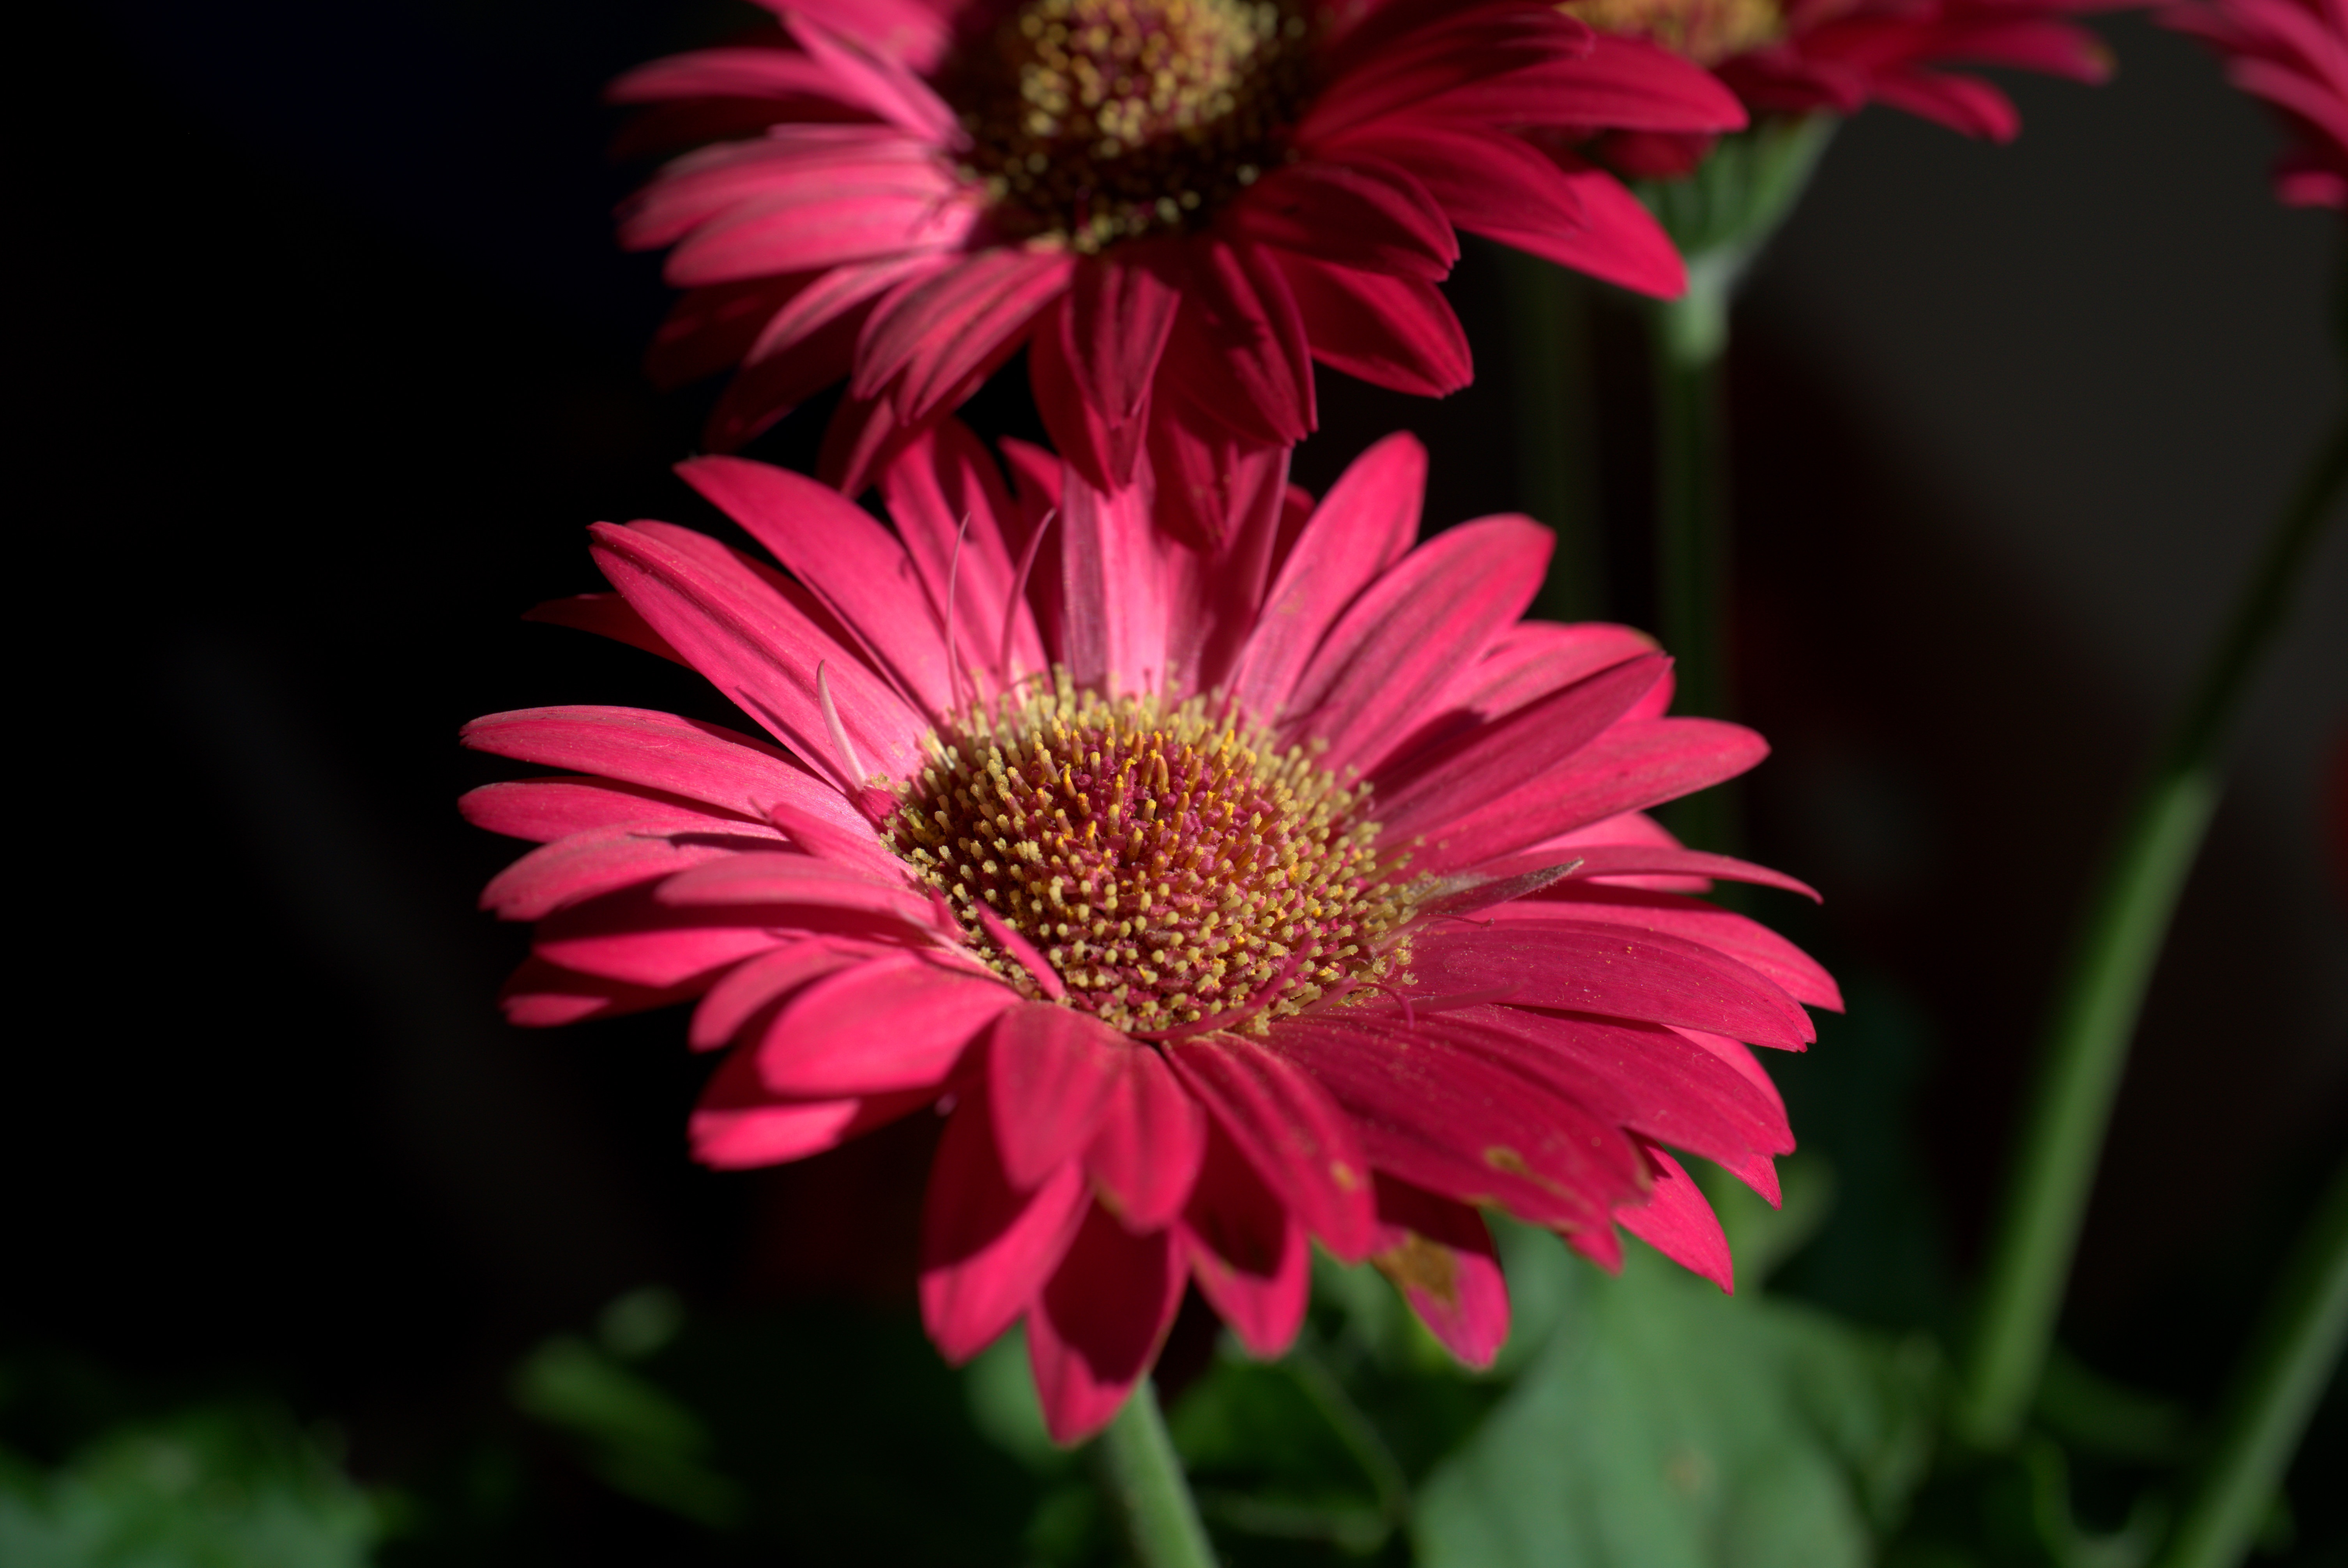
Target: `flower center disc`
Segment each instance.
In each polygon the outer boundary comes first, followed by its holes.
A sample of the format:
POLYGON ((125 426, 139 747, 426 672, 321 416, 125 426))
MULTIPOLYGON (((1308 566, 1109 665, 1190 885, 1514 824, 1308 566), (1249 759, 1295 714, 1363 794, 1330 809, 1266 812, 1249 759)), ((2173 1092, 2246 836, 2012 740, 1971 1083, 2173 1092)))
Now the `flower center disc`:
POLYGON ((1035 966, 1047 964, 1073 1005, 1141 1036, 1222 1027, 1253 1033, 1338 989, 1377 979, 1408 958, 1396 935, 1413 910, 1410 889, 1390 883, 1374 851, 1376 825, 1361 819, 1364 792, 1344 789, 1300 747, 1279 753, 1260 729, 1210 715, 1197 699, 1169 710, 1150 697, 1107 701, 1074 692, 1063 677, 1056 692, 984 705, 937 738, 934 762, 904 795, 891 827, 893 847, 949 899, 978 954, 1031 999, 1048 994, 1035 966))
POLYGON ((967 172, 986 184, 996 222, 1015 238, 1056 238, 1080 251, 1093 251, 1117 240, 1198 223, 1282 158, 1282 138, 1305 93, 1308 26, 1301 0, 1028 0, 976 43, 941 86, 973 139, 967 172))
POLYGON ((1560 8, 1601 32, 1650 39, 1706 67, 1733 56, 1776 41, 1783 33, 1783 15, 1776 0, 1570 0, 1560 8))

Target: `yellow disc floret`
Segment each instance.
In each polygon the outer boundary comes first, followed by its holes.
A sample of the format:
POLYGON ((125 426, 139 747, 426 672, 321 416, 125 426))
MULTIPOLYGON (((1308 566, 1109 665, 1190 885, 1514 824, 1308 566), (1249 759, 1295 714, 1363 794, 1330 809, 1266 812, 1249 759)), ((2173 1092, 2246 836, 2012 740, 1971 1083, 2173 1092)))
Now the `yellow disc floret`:
POLYGON ((1308 19, 1297 0, 1028 0, 976 46, 942 86, 973 138, 967 173, 985 184, 995 222, 1017 237, 1057 241, 1088 253, 1124 237, 1191 226, 1281 160, 1282 138, 1306 90, 1308 19))
POLYGON ((973 949, 1024 995, 1053 994, 1122 1030, 1146 1037, 1222 1027, 1254 1033, 1333 992, 1375 982, 1407 962, 1401 932, 1414 910, 1413 892, 1377 855, 1364 788, 1346 788, 1301 746, 1280 749, 1262 728, 1193 700, 1170 707, 1149 696, 1110 700, 1075 690, 1063 675, 1054 689, 981 705, 934 738, 932 764, 904 794, 891 826, 893 847, 952 903, 973 949))

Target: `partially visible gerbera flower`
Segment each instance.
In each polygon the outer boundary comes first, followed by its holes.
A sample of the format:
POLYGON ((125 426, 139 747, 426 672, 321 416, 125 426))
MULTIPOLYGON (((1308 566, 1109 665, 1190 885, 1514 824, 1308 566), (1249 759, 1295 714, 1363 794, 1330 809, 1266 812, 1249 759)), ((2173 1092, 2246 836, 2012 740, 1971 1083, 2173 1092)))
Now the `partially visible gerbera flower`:
POLYGON ((2163 25, 2202 40, 2225 58, 2227 77, 2235 87, 2264 101, 2287 124, 2294 143, 2279 158, 2274 173, 2277 194, 2286 204, 2348 209, 2348 0, 2209 0, 2170 6, 2160 14, 2163 25))
POLYGON ((1629 629, 1519 621, 1542 577, 1549 536, 1520 517, 1482 518, 1416 547, 1425 458, 1407 436, 1374 447, 1314 508, 1285 486, 1283 454, 1243 464, 1247 503, 1199 548, 1152 526, 1148 483, 1108 495, 1031 448, 1013 447, 1015 496, 983 447, 953 421, 935 425, 880 476, 895 532, 814 481, 733 457, 695 460, 680 471, 786 569, 663 522, 595 527, 592 550, 619 593, 560 603, 542 615, 625 639, 705 673, 769 739, 654 712, 582 706, 499 714, 467 727, 469 745, 567 774, 489 786, 465 797, 472 821, 542 845, 490 884, 484 903, 538 929, 505 1004, 518 1023, 550 1024, 697 997, 691 1042, 728 1051, 691 1123, 698 1157, 726 1168, 793 1160, 932 1106, 948 1118, 930 1180, 920 1297, 932 1338, 959 1361, 1022 1319, 1048 1422, 1064 1441, 1098 1428, 1151 1363, 1189 1280, 1257 1354, 1286 1347, 1306 1303, 1308 1242, 1384 1268, 1444 1344, 1481 1364, 1507 1333, 1508 1298, 1478 1204, 1509 1209, 1612 1265, 1621 1225, 1726 1288, 1731 1266, 1719 1225, 1669 1148, 1715 1160, 1775 1201, 1774 1156, 1793 1147, 1780 1102, 1746 1043, 1802 1049, 1811 1007, 1838 1005, 1828 976, 1764 927, 1691 897, 1715 876, 1798 887, 1774 872, 1680 847, 1641 812, 1748 769, 1766 748, 1738 726, 1667 716, 1668 661, 1629 629))
MULTIPOLYGON (((2096 36, 2071 18, 2083 12, 2127 4, 2130 0, 1568 0, 1564 9, 1608 33, 1653 40, 1715 71, 1755 115, 1849 114, 1873 101, 1900 108, 1971 136, 2007 141, 2019 128, 2018 114, 2007 95, 1985 79, 1947 68, 1957 66, 2002 66, 2096 83, 2110 75, 2111 57, 2096 36)), ((1684 172, 1701 158, 1712 138, 1632 130, 1605 138, 1604 160, 1628 173, 1667 177, 1684 172)))
POLYGON ((1315 426, 1312 359, 1402 391, 1441 396, 1471 377, 1466 338, 1436 286, 1457 260, 1456 225, 1650 293, 1678 292, 1680 258, 1635 200, 1570 149, 1591 130, 1715 131, 1743 124, 1743 112, 1715 81, 1661 49, 1614 38, 1524 0, 765 0, 782 26, 757 41, 659 60, 614 84, 617 101, 654 105, 638 145, 717 140, 669 164, 623 210, 623 241, 633 248, 669 248, 668 280, 688 289, 652 354, 655 376, 675 383, 739 364, 705 437, 728 451, 820 388, 850 381, 825 456, 826 476, 856 491, 891 445, 953 409, 1022 345, 1053 438, 1097 487, 1123 485, 1146 445, 1159 444, 1158 472, 1227 471, 1226 448, 1293 444, 1315 426))

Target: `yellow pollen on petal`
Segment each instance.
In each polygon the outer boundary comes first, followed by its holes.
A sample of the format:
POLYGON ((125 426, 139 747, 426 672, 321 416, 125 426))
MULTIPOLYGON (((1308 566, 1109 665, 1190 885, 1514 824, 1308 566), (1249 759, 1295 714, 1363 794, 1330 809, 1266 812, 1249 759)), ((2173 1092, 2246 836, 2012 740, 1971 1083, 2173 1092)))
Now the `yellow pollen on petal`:
POLYGON ((1410 954, 1404 934, 1426 879, 1405 880, 1399 862, 1380 859, 1365 788, 1346 786, 1302 747, 1281 748, 1260 726, 1210 710, 1201 699, 1169 706, 1150 696, 1111 700, 1075 690, 1063 672, 1053 688, 980 704, 932 737, 932 765, 905 791, 891 829, 892 848, 927 882, 946 891, 970 948, 1022 994, 1044 1000, 1045 989, 1017 955, 998 943, 976 915, 984 907, 1044 955, 1066 986, 1065 1004, 1092 1012, 1119 1030, 1146 1034, 1213 1027, 1262 1034, 1272 1020, 1404 971, 1410 954), (990 822, 1054 823, 1050 856, 1025 827, 993 859, 964 853, 949 872, 944 856, 990 822), (1085 833, 1067 833, 1065 808, 1043 809, 1046 793, 1088 819, 1085 833), (1136 824, 1128 835, 1092 833, 1101 817, 1136 824))
POLYGON ((1028 0, 956 62, 939 85, 972 138, 965 174, 985 187, 995 222, 1012 236, 1092 252, 1123 239, 1192 226, 1286 156, 1285 138, 1309 91, 1310 7, 1302 0, 1028 0))

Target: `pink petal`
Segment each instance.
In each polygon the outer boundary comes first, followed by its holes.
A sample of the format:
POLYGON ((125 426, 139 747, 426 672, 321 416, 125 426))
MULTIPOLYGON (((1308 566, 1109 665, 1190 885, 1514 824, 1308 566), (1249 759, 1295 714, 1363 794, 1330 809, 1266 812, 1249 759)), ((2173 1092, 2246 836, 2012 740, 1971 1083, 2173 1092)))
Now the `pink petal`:
POLYGON ((1724 1292, 1734 1292, 1733 1265, 1727 1243, 1718 1219, 1694 1182, 1668 1153, 1650 1143, 1645 1150, 1657 1170, 1653 1189, 1644 1203, 1621 1208, 1615 1217, 1622 1226, 1693 1272, 1716 1284, 1724 1292))
POLYGON ((1739 726, 1701 719, 1664 719, 1621 723, 1579 754, 1572 767, 1556 771, 1447 825, 1413 856, 1413 869, 1440 875, 1483 864, 1596 821, 1661 804, 1745 773, 1766 755, 1767 747, 1758 735, 1739 726))
POLYGON ((556 778, 506 782, 481 786, 458 798, 458 808, 469 823, 487 831, 541 843, 587 832, 626 831, 650 835, 688 833, 742 834, 749 837, 770 838, 772 830, 732 813, 714 811, 666 793, 592 778, 556 778))
POLYGON ((1142 411, 1181 301, 1179 251, 1162 242, 1121 246, 1076 266, 1069 297, 1068 366, 1078 390, 1112 425, 1134 421, 1142 411))
POLYGON ((1610 174, 1588 167, 1569 154, 1555 154, 1564 181, 1582 211, 1584 222, 1576 228, 1507 223, 1490 219, 1478 223, 1477 231, 1496 241, 1622 287, 1659 298, 1674 298, 1685 289, 1685 268, 1674 245, 1648 210, 1610 174))
POLYGON ((1100 1123, 1126 1073, 1126 1059, 1135 1049, 1122 1035, 1090 1015, 1064 1006, 1023 1002, 1001 1013, 993 1025, 988 1061, 997 1147, 1007 1180, 1020 1190, 1031 1189, 1082 1152, 1100 1123))
POLYGON ((761 278, 683 292, 656 333, 645 357, 645 372, 661 390, 673 390, 738 364, 778 312, 786 310, 810 288, 810 279, 801 275, 761 278))
POLYGON ((1510 1319, 1509 1295, 1488 1229, 1477 1211, 1381 1173, 1377 1182, 1378 1249, 1371 1259, 1401 1290, 1407 1303, 1438 1341, 1468 1367, 1488 1368, 1507 1338, 1510 1319))
POLYGON ((1014 599, 1015 559, 1010 550, 1008 528, 1015 517, 1014 505, 991 452, 958 420, 945 419, 917 434, 878 477, 886 507, 920 572, 942 623, 951 601, 954 651, 961 668, 984 668, 1003 682, 1045 667, 1040 640, 1025 600, 1014 599), (997 668, 1006 610, 1010 616, 1010 664, 997 668))
POLYGON ((1309 1295, 1310 1251, 1304 1230, 1220 1125, 1209 1117, 1200 1169, 1176 1231, 1203 1295, 1253 1356, 1270 1359, 1286 1351, 1303 1320, 1309 1295))
POLYGON ((1229 220, 1233 230, 1259 242, 1365 272, 1437 282, 1447 275, 1458 254, 1457 241, 1440 206, 1408 172, 1369 156, 1349 156, 1342 162, 1323 159, 1288 164, 1262 177, 1233 204, 1229 220))
POLYGON ((694 995, 696 986, 648 987, 568 969, 535 954, 524 960, 500 990, 499 1001, 509 1024, 530 1028, 560 1026, 595 1017, 616 1016, 672 1004, 694 995))
POLYGON ((761 1080, 773 1093, 810 1098, 907 1090, 941 1083, 966 1049, 1018 998, 997 980, 947 971, 908 954, 878 958, 816 980, 791 999, 767 1030, 756 1052, 761 1080))
POLYGON ((1469 118, 1488 125, 1565 127, 1673 132, 1730 131, 1744 128, 1748 118, 1744 106, 1711 73, 1667 49, 1644 40, 1601 33, 1587 54, 1556 54, 1537 65, 1466 84, 1415 105, 1414 114, 1469 118))
MULTIPOLYGON (((1625 660, 1657 651, 1653 640, 1630 628, 1597 623, 1570 625, 1522 620, 1496 639, 1482 658, 1458 671, 1422 724, 1394 743, 1382 764, 1368 775, 1375 785, 1416 764, 1415 760, 1433 746, 1525 706, 1625 660)), ((1661 681, 1630 709, 1628 716, 1644 716, 1666 681, 1661 681)))
POLYGON ((1531 1222, 1561 1228, 1604 1228, 1612 1208, 1644 1186, 1644 1165, 1623 1132, 1516 1072, 1455 1048, 1427 1027, 1407 1028, 1399 1018, 1354 1009, 1282 1020, 1272 1035, 1282 1055, 1313 1075, 1354 1123, 1375 1168, 1462 1202, 1496 1202, 1531 1222))
POLYGON ((920 740, 929 724, 792 605, 747 570, 722 573, 640 530, 600 524, 591 530, 597 563, 648 622, 724 693, 809 761, 823 768, 844 793, 860 789, 874 769, 896 779, 909 776, 921 766, 920 740), (829 686, 856 755, 843 757, 834 746, 819 688, 819 671, 828 672, 829 686))
POLYGON ((1371 582, 1406 555, 1417 532, 1426 466, 1426 448, 1408 433, 1396 433, 1377 442, 1349 466, 1301 530, 1265 600, 1265 608, 1231 677, 1231 686, 1242 706, 1265 720, 1287 709, 1296 682, 1327 630, 1371 582))
POLYGON ((761 821, 770 802, 786 798, 805 809, 827 813, 843 825, 867 826, 839 795, 772 745, 729 729, 670 714, 630 708, 578 706, 532 709, 491 715, 473 721, 460 733, 463 743, 473 749, 535 764, 573 769, 706 803, 761 821))
MULTIPOLYGON (((788 0, 788 11, 815 20, 873 55, 897 62, 911 72, 929 73, 937 67, 953 39, 948 9, 929 0, 788 0)), ((780 15, 786 8, 785 0, 774 0, 766 7, 780 15)))
POLYGON ((803 12, 781 11, 782 23, 813 62, 822 67, 841 96, 856 102, 879 118, 934 146, 952 147, 966 140, 951 108, 915 74, 890 54, 862 46, 863 28, 844 35, 803 12))
POLYGON ((1190 245, 1189 282, 1162 365, 1199 410, 1242 440, 1260 445, 1291 445, 1307 436, 1317 424, 1308 341, 1293 298, 1272 254, 1257 245, 1202 238, 1190 245))
POLYGON ((820 939, 793 942, 736 966, 709 989, 695 1010, 688 1034, 689 1045, 698 1051, 727 1044, 757 1015, 817 979, 889 951, 874 945, 820 939))
POLYGON ((993 1140, 993 1118, 981 1086, 964 1096, 948 1121, 932 1165, 923 1216, 920 1293, 924 1326, 942 1354, 951 1363, 965 1362, 996 1338, 1030 1306, 1094 1207, 1079 1171, 1070 1163, 1029 1194, 1019 1193, 1005 1179, 993 1140))
POLYGON ((937 253, 921 253, 835 267, 819 274, 771 314, 751 343, 736 357, 750 365, 804 349, 822 332, 880 294, 953 264, 950 256, 937 253))
POLYGON ((1287 703, 1284 732, 1293 739, 1326 741, 1319 758, 1333 772, 1378 755, 1388 737, 1407 732, 1461 668, 1475 661, 1496 637, 1523 611, 1539 587, 1552 541, 1549 532, 1521 518, 1495 517, 1461 525, 1430 539, 1363 592, 1323 641, 1287 703))
POLYGON ((895 919, 923 933, 937 933, 939 917, 930 899, 903 878, 879 877, 835 862, 793 852, 746 850, 736 845, 736 852, 670 878, 655 894, 658 904, 675 910, 729 909, 744 912, 813 908, 848 910, 895 919))
POLYGON ((1662 654, 1636 655, 1398 764, 1391 761, 1382 770, 1375 803, 1383 841, 1400 844, 1424 834, 1437 834, 1451 821, 1561 765, 1602 733, 1654 685, 1668 665, 1662 654))
POLYGON ((1536 926, 1516 923, 1427 932, 1414 942, 1411 964, 1418 987, 1437 996, 1487 991, 1513 1006, 1552 1008, 1710 1030, 1752 1042, 1798 1050, 1816 1035, 1803 1009, 1774 983, 1706 946, 1660 934, 1628 936, 1619 927, 1546 919, 1536 926))
POLYGON ((1061 544, 1064 658, 1076 685, 1120 695, 1158 692, 1167 675, 1167 607, 1159 548, 1148 513, 1148 494, 1137 488, 1103 495, 1072 472, 1062 482, 1061 544))
POLYGON ((1464 388, 1473 378, 1472 358, 1465 333, 1438 288, 1416 277, 1384 275, 1284 251, 1277 258, 1293 295, 1315 360, 1376 385, 1417 395, 1441 397, 1464 388))
POLYGON ((850 185, 835 188, 827 182, 793 181, 699 228, 675 248, 663 271, 672 286, 689 287, 727 282, 776 273, 807 272, 916 252, 951 251, 962 243, 976 222, 975 210, 969 202, 953 199, 956 191, 943 174, 907 166, 883 185, 868 174, 850 185))
POLYGON ((726 967, 776 946, 784 938, 777 930, 728 922, 713 924, 704 912, 660 908, 651 897, 657 884, 642 884, 556 910, 538 923, 533 944, 538 954, 565 968, 652 989, 688 987, 697 989, 726 967))
POLYGON ((624 73, 605 89, 605 101, 620 105, 708 97, 794 98, 808 97, 830 98, 839 95, 823 66, 805 55, 775 47, 733 46, 690 51, 653 61, 624 73))
POLYGON ((521 857, 490 881, 481 894, 481 907, 509 920, 533 922, 559 909, 632 885, 648 882, 752 849, 778 844, 778 835, 755 833, 712 842, 680 842, 617 829, 574 835, 542 846, 521 857))
POLYGON ((905 692, 928 713, 944 712, 953 705, 942 630, 932 615, 922 583, 905 548, 868 514, 829 487, 776 466, 724 456, 693 459, 677 466, 681 477, 753 535, 857 637, 875 667, 893 674, 905 692))
POLYGON ((1056 1443, 1075 1444, 1107 1424, 1155 1359, 1180 1302, 1185 1277, 1169 1232, 1136 1236, 1096 1206, 1027 1317, 1027 1343, 1031 1366, 1048 1431, 1056 1443))
POLYGON ((1149 427, 1150 403, 1146 392, 1141 406, 1130 417, 1112 418, 1079 386, 1073 363, 1077 345, 1071 324, 1073 296, 1064 296, 1059 308, 1044 313, 1027 341, 1030 392, 1054 447, 1097 489, 1111 490, 1129 486, 1149 427))
POLYGON ((720 1067, 688 1121, 695 1159, 718 1169, 741 1169, 786 1163, 816 1154, 924 1107, 936 1098, 932 1090, 852 1099, 778 1102, 765 1092, 749 1053, 736 1053, 720 1067))
POLYGON ((523 613, 523 620, 560 625, 603 635, 683 665, 685 661, 617 593, 591 593, 544 601, 523 613))
POLYGON ((1112 1092, 1085 1155, 1085 1167, 1102 1205, 1131 1231, 1144 1233, 1164 1228, 1181 1212, 1189 1197, 1203 1155, 1208 1119, 1156 1052, 1144 1045, 1124 1051, 1124 1071, 1111 1080, 1112 1092))
POLYGON ((1065 252, 994 249, 975 252, 957 266, 905 285, 883 299, 866 325, 850 389, 856 397, 872 397, 894 381, 892 399, 901 420, 912 423, 957 400, 953 395, 967 377, 1023 336, 1032 319, 1066 290, 1075 261, 1065 252))
POLYGON ((1341 1260, 1358 1261, 1367 1252, 1374 1216, 1367 1160, 1355 1128, 1321 1085, 1281 1057, 1238 1037, 1226 1035, 1178 1042, 1168 1056, 1187 1088, 1205 1104, 1230 1139, 1311 1232, 1341 1260))
POLYGON ((1841 996, 1830 975, 1796 946, 1756 921, 1703 901, 1639 889, 1611 887, 1569 879, 1547 887, 1536 897, 1490 911, 1488 917, 1501 925, 1522 924, 1531 930, 1552 919, 1613 924, 1679 938, 1714 949, 1760 973, 1803 1004, 1841 1011, 1841 996))

